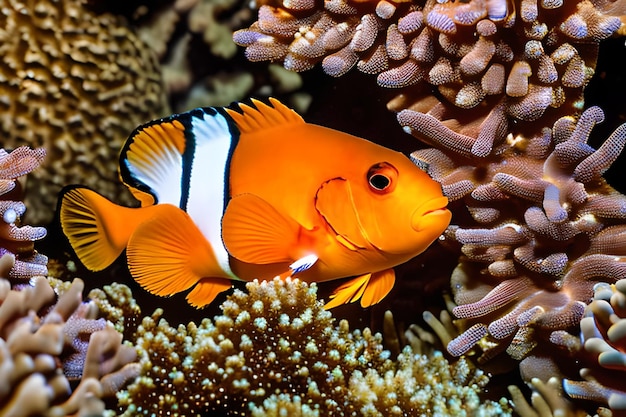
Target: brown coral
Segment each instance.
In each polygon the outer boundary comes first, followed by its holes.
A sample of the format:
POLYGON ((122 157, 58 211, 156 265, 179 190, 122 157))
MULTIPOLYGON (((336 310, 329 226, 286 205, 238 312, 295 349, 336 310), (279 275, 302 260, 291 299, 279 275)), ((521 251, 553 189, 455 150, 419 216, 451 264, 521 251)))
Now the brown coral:
POLYGON ((8 154, 4 149, 0 149, 0 214, 3 218, 0 222, 0 257, 9 254, 14 258, 13 266, 6 277, 26 281, 35 275, 47 275, 47 257, 38 253, 34 249, 34 242, 46 236, 46 229, 42 227, 34 227, 21 224, 21 218, 26 210, 24 203, 11 199, 20 194, 21 186, 17 179, 37 168, 43 162, 46 152, 42 149, 31 149, 27 147, 19 147, 8 154))
POLYGON ((609 15, 600 5, 589 0, 570 2, 541 2, 533 0, 473 0, 466 2, 430 0, 418 3, 387 0, 364 2, 349 0, 324 1, 323 9, 317 2, 285 1, 281 4, 269 3, 260 7, 257 21, 250 28, 234 32, 234 42, 246 47, 246 56, 253 61, 282 61, 285 67, 297 71, 308 70, 320 61, 325 72, 333 76, 341 76, 354 67, 365 73, 376 74, 379 86, 391 88, 407 88, 398 97, 403 106, 392 105, 393 109, 414 108, 435 89, 440 99, 462 109, 476 108, 482 103, 491 108, 503 104, 506 115, 519 120, 537 120, 549 107, 579 106, 582 90, 594 71, 598 42, 614 34, 621 26, 620 18, 609 15), (420 88, 425 82, 431 89, 420 88))
POLYGON ((427 120, 421 112, 415 116, 407 110, 397 115, 402 122, 425 133, 424 123, 429 122, 428 138, 449 154, 433 149, 417 151, 411 157, 429 165, 429 172, 443 184, 444 192, 453 199, 463 199, 476 225, 451 227, 446 234, 447 239, 458 243, 464 256, 452 277, 452 288, 458 305, 452 312, 464 321, 467 330, 449 344, 447 349, 454 355, 463 354, 485 336, 492 343, 484 358, 490 358, 505 349, 512 358, 521 359, 529 355, 540 340, 548 340, 552 331, 576 327, 598 281, 626 278, 622 233, 626 210, 626 198, 606 184, 602 176, 622 150, 626 141, 626 125, 622 125, 596 150, 586 143, 593 126, 604 119, 602 111, 596 106, 585 111, 576 123, 572 117, 559 118, 552 129, 545 129, 535 137, 504 138, 506 131, 479 131, 493 136, 494 156, 477 161, 468 159, 476 142, 448 142, 449 130, 439 122, 427 120))
MULTIPOLYGON (((105 321, 94 319, 95 305, 81 302, 82 281, 77 278, 55 304, 56 293, 44 277, 35 277, 30 285, 19 290, 11 290, 8 280, 0 279, 0 415, 31 415, 56 416, 75 415, 79 410, 85 413, 102 413, 105 405, 98 399, 112 396, 128 381, 138 375, 138 366, 132 362, 135 357, 134 349, 121 345, 121 334, 106 325, 105 321), (70 380, 79 380, 78 385, 72 390, 70 380)), ((12 266, 13 259, 5 254, 0 260, 0 276, 5 276, 12 266)))
POLYGON ((195 415, 216 409, 229 415, 277 416, 282 415, 404 415, 417 413, 427 415, 455 415, 478 409, 485 415, 509 416, 510 410, 506 402, 481 401, 477 394, 488 378, 463 358, 451 366, 439 351, 429 357, 412 353, 410 347, 405 348, 395 363, 389 360, 389 352, 382 349, 381 336, 372 334, 370 329, 350 331, 346 320, 337 323, 316 296, 316 286, 292 279, 247 283, 248 294, 238 290, 222 304, 223 314, 197 325, 193 323, 175 328, 159 317, 161 312, 145 318, 138 332, 137 344, 144 375, 118 395, 120 405, 126 408, 123 416, 184 414, 195 415))
POLYGON ((28 186, 34 190, 26 197, 31 222, 40 223, 51 219, 58 192, 62 185, 78 182, 93 186, 113 199, 120 199, 125 191, 118 182, 116 158, 122 143, 136 125, 168 113, 158 65, 151 52, 128 27, 124 20, 110 14, 97 14, 91 11, 79 0, 47 1, 33 2, 4 1, 0 21, 0 53, 3 63, 0 69, 0 126, 4 147, 14 148, 25 144, 46 149, 48 156, 42 168, 32 175, 28 186))

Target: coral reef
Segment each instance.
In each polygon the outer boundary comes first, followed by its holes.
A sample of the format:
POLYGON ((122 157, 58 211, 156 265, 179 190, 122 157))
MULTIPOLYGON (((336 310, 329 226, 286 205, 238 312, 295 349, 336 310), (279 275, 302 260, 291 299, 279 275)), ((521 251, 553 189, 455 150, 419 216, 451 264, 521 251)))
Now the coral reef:
MULTIPOLYGON (((233 35, 250 59, 276 62, 291 70, 303 71, 319 63, 326 73, 340 77, 352 68, 376 76, 379 85, 399 92, 388 105, 407 132, 437 149, 418 150, 411 156, 439 182, 456 206, 455 222, 441 242, 463 256, 452 278, 457 330, 443 314, 439 322, 426 312, 424 317, 457 360, 451 364, 425 340, 425 332, 414 324, 385 352, 380 334, 350 330, 347 321, 336 321, 317 299, 316 288, 293 280, 247 284, 249 295, 237 290, 222 306, 221 316, 172 328, 158 311, 144 319, 128 288, 117 283, 89 292, 90 303, 80 302, 81 282, 52 284, 62 296, 53 308, 54 296, 43 276, 47 259, 33 250, 33 241, 45 235, 45 229, 21 225, 24 209, 15 179, 40 164, 44 152, 21 148, 0 155, 4 232, 0 262, 13 282, 20 278, 19 291, 0 279, 0 312, 9 310, 9 298, 24 301, 0 338, 0 370, 27 362, 30 367, 0 379, 0 413, 24 402, 26 393, 41 392, 33 412, 45 415, 102 414, 102 398, 116 393, 123 415, 192 415, 210 411, 240 415, 349 415, 458 414, 511 415, 507 401, 483 401, 488 377, 465 357, 466 352, 480 351, 479 367, 497 357, 514 357, 533 392, 531 407, 518 388, 510 388, 516 410, 522 416, 575 414, 572 404, 564 399, 557 380, 534 378, 547 368, 558 372, 547 356, 560 347, 585 360, 584 381, 565 380, 564 392, 621 411, 624 393, 617 382, 624 371, 618 318, 624 317, 623 284, 600 291, 597 282, 626 278, 624 231, 626 199, 601 178, 626 143, 626 128, 622 126, 596 150, 587 142, 592 128, 604 118, 596 107, 582 113, 582 90, 594 73, 598 42, 623 30, 622 1, 513 1, 291 0, 263 0, 256 24, 233 35), (62 351, 40 353, 14 348, 24 333, 24 340, 61 341, 62 351), (133 363, 133 351, 121 345, 121 332, 138 348, 140 364, 133 363), (565 332, 577 327, 582 315, 584 346, 565 332), (596 300, 586 307, 596 287, 596 300), (139 374, 124 391, 119 388, 139 374)), ((137 37, 118 16, 90 11, 83 0, 6 2, 0 32, 6 65, 1 66, 4 146, 46 146, 48 163, 30 184, 27 205, 33 223, 49 220, 57 188, 70 182, 86 182, 114 199, 118 194, 115 157, 121 142, 137 124, 167 113, 163 91, 167 92, 178 112, 200 105, 223 105, 251 94, 290 94, 301 88, 302 78, 273 63, 255 75, 238 62, 230 32, 252 16, 240 0, 179 0, 146 6, 137 37), (151 52, 156 52, 163 66, 161 74, 151 52)), ((307 95, 298 109, 302 113, 311 97, 307 95)))
POLYGON ((124 416, 140 415, 200 414, 210 410, 224 412, 230 415, 283 415, 290 411, 300 415, 396 415, 415 414, 458 415, 471 412, 502 416, 511 414, 506 402, 481 401, 478 394, 489 378, 463 358, 450 365, 440 352, 429 356, 414 354, 409 346, 403 349, 396 362, 390 360, 388 351, 383 350, 380 335, 374 335, 368 330, 350 331, 346 320, 337 323, 316 296, 317 287, 300 281, 275 279, 271 282, 253 282, 246 284, 249 295, 237 289, 222 305, 223 313, 212 320, 206 319, 197 325, 193 323, 172 327, 160 316, 162 312, 157 310, 151 317, 145 317, 138 331, 137 343, 143 375, 118 395, 119 403, 125 409, 124 416))
POLYGON ((597 53, 597 43, 617 32, 621 26, 620 10, 611 2, 519 0, 513 1, 466 1, 428 0, 420 3, 397 0, 362 1, 352 0, 334 0, 321 3, 306 0, 263 1, 258 13, 258 19, 250 28, 237 31, 233 37, 236 43, 246 47, 246 56, 253 61, 281 61, 286 68, 296 71, 308 70, 320 61, 325 73, 334 76, 342 76, 354 67, 365 73, 376 74, 379 86, 391 88, 405 88, 391 106, 394 110, 410 108, 414 110, 427 107, 433 90, 441 100, 463 109, 483 107, 475 117, 484 118, 487 111, 501 106, 506 115, 519 120, 537 120, 549 108, 560 108, 561 114, 569 114, 572 108, 580 108, 582 89, 593 75, 597 53))
POLYGON ((182 22, 185 28, 185 35, 177 39, 184 41, 172 49, 176 51, 187 52, 187 47, 192 35, 199 35, 202 40, 209 48, 210 53, 217 57, 228 59, 233 57, 237 50, 236 45, 232 40, 232 32, 242 26, 244 21, 251 20, 251 11, 247 8, 243 7, 240 0, 177 0, 155 10, 147 9, 143 12, 151 15, 142 18, 142 23, 138 30, 139 36, 161 57, 165 56, 177 26, 182 22))
POLYGON ((21 195, 22 184, 17 179, 39 167, 46 154, 45 150, 40 148, 34 150, 27 147, 20 147, 9 153, 3 149, 0 149, 0 214, 2 218, 0 232, 0 257, 9 254, 14 258, 13 268, 7 274, 8 278, 21 280, 26 282, 34 276, 47 274, 47 257, 38 253, 34 248, 34 242, 46 236, 46 229, 42 227, 35 227, 21 224, 21 218, 27 209, 24 202, 12 200, 21 195))
POLYGON ((94 288, 88 294, 87 298, 97 306, 101 316, 113 325, 116 330, 124 335, 126 340, 134 336, 136 330, 140 323, 142 318, 141 309, 134 298, 129 287, 118 282, 114 282, 109 285, 106 285, 101 288, 94 288))
POLYGON ((589 367, 580 368, 580 375, 585 381, 563 380, 563 389, 571 398, 590 400, 608 407, 616 415, 624 415, 626 411, 626 392, 623 381, 626 374, 626 336, 624 332, 626 328, 626 280, 622 279, 611 285, 604 283, 596 284, 594 299, 585 309, 585 316, 580 323, 580 338, 570 337, 560 339, 569 341, 568 350, 576 352, 581 360, 585 360, 589 367))
MULTIPOLYGON (((551 332, 577 326, 586 305, 593 296, 593 287, 598 281, 622 279, 626 273, 626 264, 621 256, 624 252, 622 234, 623 220, 626 216, 626 197, 612 189, 601 176, 621 151, 626 141, 626 125, 622 125, 596 150, 586 143, 592 127, 603 119, 602 110, 594 107, 585 111, 576 123, 571 116, 558 119, 552 129, 544 129, 542 135, 532 138, 498 138, 495 143, 500 143, 492 158, 462 162, 469 152, 454 161, 439 150, 431 149, 416 151, 411 157, 429 164, 429 172, 443 183, 446 194, 453 199, 463 199, 472 217, 469 228, 459 225, 448 230, 446 236, 449 241, 458 243, 464 256, 452 277, 452 287, 457 305, 453 311, 455 317, 462 319, 466 330, 448 345, 448 351, 455 355, 464 354, 485 336, 492 343, 484 354, 486 360, 506 349, 510 356, 518 360, 528 356, 540 340, 548 340, 551 332)), ((410 124, 418 123, 406 111, 399 114, 398 118, 410 124)), ((440 146, 445 150, 447 137, 440 135, 440 146)), ((435 129, 444 130, 439 124, 435 129)))
POLYGON ((90 185, 111 198, 131 200, 118 180, 116 156, 124 140, 137 125, 168 113, 158 63, 150 50, 127 25, 125 20, 108 13, 97 14, 88 9, 82 0, 46 1, 32 2, 6 1, 0 15, 0 49, 3 64, 0 68, 0 127, 4 147, 13 148, 23 145, 45 148, 48 156, 41 169, 32 174, 29 186, 37 191, 26 195, 30 223, 42 223, 51 219, 58 192, 63 185, 79 182, 90 185))
MULTIPOLYGON (((158 55, 162 64, 165 89, 170 96, 181 95, 187 96, 181 104, 176 105, 178 111, 189 110, 199 102, 204 106, 226 105, 233 101, 242 99, 252 88, 252 81, 241 77, 251 77, 249 73, 229 71, 228 75, 218 72, 217 80, 205 75, 211 65, 194 66, 200 54, 225 62, 232 59, 237 51, 236 45, 232 40, 232 32, 251 19, 251 9, 241 7, 241 0, 178 0, 170 4, 144 11, 147 15, 137 20, 138 34, 158 55)), ((211 62, 209 57, 206 63, 211 62)))
POLYGON ((320 2, 287 1, 262 3, 255 24, 234 34, 234 41, 245 47, 246 56, 252 61, 274 60, 295 71, 305 71, 320 62, 326 74, 341 76, 355 66, 362 72, 376 74, 380 86, 403 89, 388 105, 405 131, 433 147, 414 152, 411 157, 443 185, 444 193, 458 204, 456 222, 444 235, 443 243, 463 254, 450 282, 458 305, 453 311, 462 333, 448 344, 448 352, 459 357, 481 344, 481 365, 504 352, 517 361, 525 358, 524 377, 529 381, 540 372, 534 349, 540 342, 554 348, 550 334, 577 326, 598 282, 626 277, 621 226, 626 215, 626 197, 610 187, 602 177, 621 152, 626 141, 626 125, 620 127, 596 150, 587 143, 593 126, 605 119, 602 111, 595 106, 578 115, 583 107, 583 90, 594 73, 599 42, 621 31, 625 3, 582 0, 569 2, 507 1, 428 1, 420 3, 385 0, 366 2, 343 0, 320 2))
MULTIPOLYGON (((94 303, 82 302, 83 282, 76 278, 55 303, 56 293, 45 277, 34 277, 30 286, 24 286, 19 290, 12 289, 9 280, 0 277, 0 416, 31 416, 101 415, 105 407, 102 398, 111 397, 127 382, 138 376, 139 368, 133 361, 136 357, 134 349, 121 344, 122 336, 103 320, 96 318, 98 310, 94 303)), ((13 257, 5 254, 0 260, 0 276, 5 277, 13 265, 13 257)))

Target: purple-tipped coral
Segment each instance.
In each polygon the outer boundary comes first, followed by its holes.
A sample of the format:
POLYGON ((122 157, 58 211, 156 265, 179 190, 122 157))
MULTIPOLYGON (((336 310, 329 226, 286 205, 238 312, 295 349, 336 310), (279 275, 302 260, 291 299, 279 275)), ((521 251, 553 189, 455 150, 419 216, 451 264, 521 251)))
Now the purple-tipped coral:
POLYGON ((235 32, 234 39, 237 44, 246 47, 246 56, 253 61, 281 61, 286 68, 296 71, 305 71, 321 61, 325 73, 339 77, 355 67, 365 73, 376 74, 379 86, 391 88, 407 88, 391 106, 395 110, 410 108, 415 109, 430 92, 422 93, 426 84, 448 103, 462 109, 477 108, 483 102, 490 109, 502 104, 507 115, 518 120, 537 120, 549 107, 576 106, 581 99, 582 89, 593 75, 598 43, 618 31, 621 25, 620 19, 607 13, 608 5, 586 0, 572 2, 525 0, 479 0, 463 1, 431 0, 416 2, 393 0, 360 1, 352 0, 334 0, 322 2, 285 0, 277 3, 269 2, 260 7, 257 21, 250 28, 235 32))
MULTIPOLYGON (((530 138, 505 136, 506 130, 496 133, 493 142, 496 146, 490 156, 482 160, 470 159, 472 143, 467 143, 464 152, 448 146, 446 134, 438 136, 434 132, 446 129, 436 122, 428 137, 444 151, 429 149, 414 152, 412 158, 427 163, 433 177, 442 182, 446 194, 452 199, 463 199, 475 224, 468 227, 454 225, 446 233, 447 240, 458 243, 464 256, 452 277, 452 288, 457 306, 453 311, 456 317, 462 319, 466 330, 448 345, 449 353, 463 355, 485 336, 490 343, 483 359, 492 357, 505 349, 512 358, 521 359, 530 354, 539 341, 548 340, 551 332, 576 326, 593 294, 593 287, 598 281, 615 280, 626 277, 626 263, 623 230, 626 217, 626 197, 610 187, 601 176, 619 155, 626 141, 626 125, 620 126, 596 151, 586 142, 594 125, 603 120, 602 110, 594 107, 585 111, 576 123, 570 116, 557 120, 552 129, 544 129, 541 134, 530 138)), ((483 126, 485 135, 494 133, 483 126)))
POLYGON ((14 265, 6 277, 16 279, 25 280, 38 275, 47 275, 47 258, 34 250, 34 241, 41 239, 46 235, 46 229, 42 227, 34 227, 27 225, 21 225, 21 218, 27 210, 23 202, 11 200, 22 192, 17 179, 37 168, 42 162, 46 154, 44 149, 31 149, 27 147, 20 147, 9 153, 0 148, 0 214, 3 218, 0 222, 0 257, 8 253, 15 258, 14 265))
MULTIPOLYGON (((104 410, 104 403, 99 399, 113 396, 124 384, 138 375, 139 367, 132 362, 135 358, 135 350, 121 344, 121 335, 106 324, 104 320, 94 318, 98 308, 93 304, 82 303, 83 282, 77 278, 59 299, 45 277, 37 277, 32 279, 32 286, 25 286, 20 290, 11 290, 8 280, 0 278, 0 416, 27 416, 36 415, 57 416, 76 415, 79 411, 85 415, 100 415, 104 410), (73 389, 71 383, 74 379, 78 383, 73 389)), ((0 258, 0 277, 5 277, 13 265, 13 257, 6 255, 0 258)))
POLYGON ((624 386, 624 378, 626 374, 626 280, 621 279, 613 285, 603 284, 596 285, 594 300, 586 307, 585 316, 580 322, 581 336, 576 347, 579 351, 590 362, 588 366, 579 371, 585 381, 564 380, 563 385, 564 390, 570 397, 578 399, 591 400, 609 407, 617 415, 624 415, 626 411, 626 390, 624 386))

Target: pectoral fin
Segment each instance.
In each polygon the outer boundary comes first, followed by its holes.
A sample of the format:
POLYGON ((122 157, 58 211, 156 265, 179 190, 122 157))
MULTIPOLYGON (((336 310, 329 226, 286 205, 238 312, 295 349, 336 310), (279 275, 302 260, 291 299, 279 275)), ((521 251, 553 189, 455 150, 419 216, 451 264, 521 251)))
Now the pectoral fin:
POLYGON ((390 292, 395 282, 395 273, 393 269, 388 269, 374 273, 362 275, 349 280, 336 289, 330 297, 332 299, 323 308, 328 309, 344 304, 354 302, 359 299, 361 300, 361 306, 365 308, 378 303, 390 292))
POLYGON ((244 194, 233 197, 229 202, 222 220, 222 235, 225 246, 231 256, 243 262, 258 264, 266 264, 288 262, 292 262, 302 255, 297 253, 300 248, 299 238, 305 230, 296 221, 282 214, 266 201, 258 196, 250 194, 244 194))
POLYGON ((393 288, 395 281, 395 272, 392 268, 373 273, 361 299, 361 307, 367 307, 379 303, 391 290, 393 288))

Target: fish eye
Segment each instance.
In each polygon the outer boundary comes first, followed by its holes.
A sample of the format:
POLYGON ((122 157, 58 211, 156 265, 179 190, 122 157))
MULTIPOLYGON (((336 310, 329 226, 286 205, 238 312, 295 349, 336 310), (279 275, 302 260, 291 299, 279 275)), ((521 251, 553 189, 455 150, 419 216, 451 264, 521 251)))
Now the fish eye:
POLYGON ((370 189, 377 193, 388 193, 395 187, 395 180, 397 177, 397 170, 390 164, 386 162, 382 162, 374 165, 368 170, 367 179, 370 189))
POLYGON ((390 185, 391 181, 388 177, 382 174, 375 174, 369 178, 369 184, 374 188, 381 191, 388 187, 390 185))

